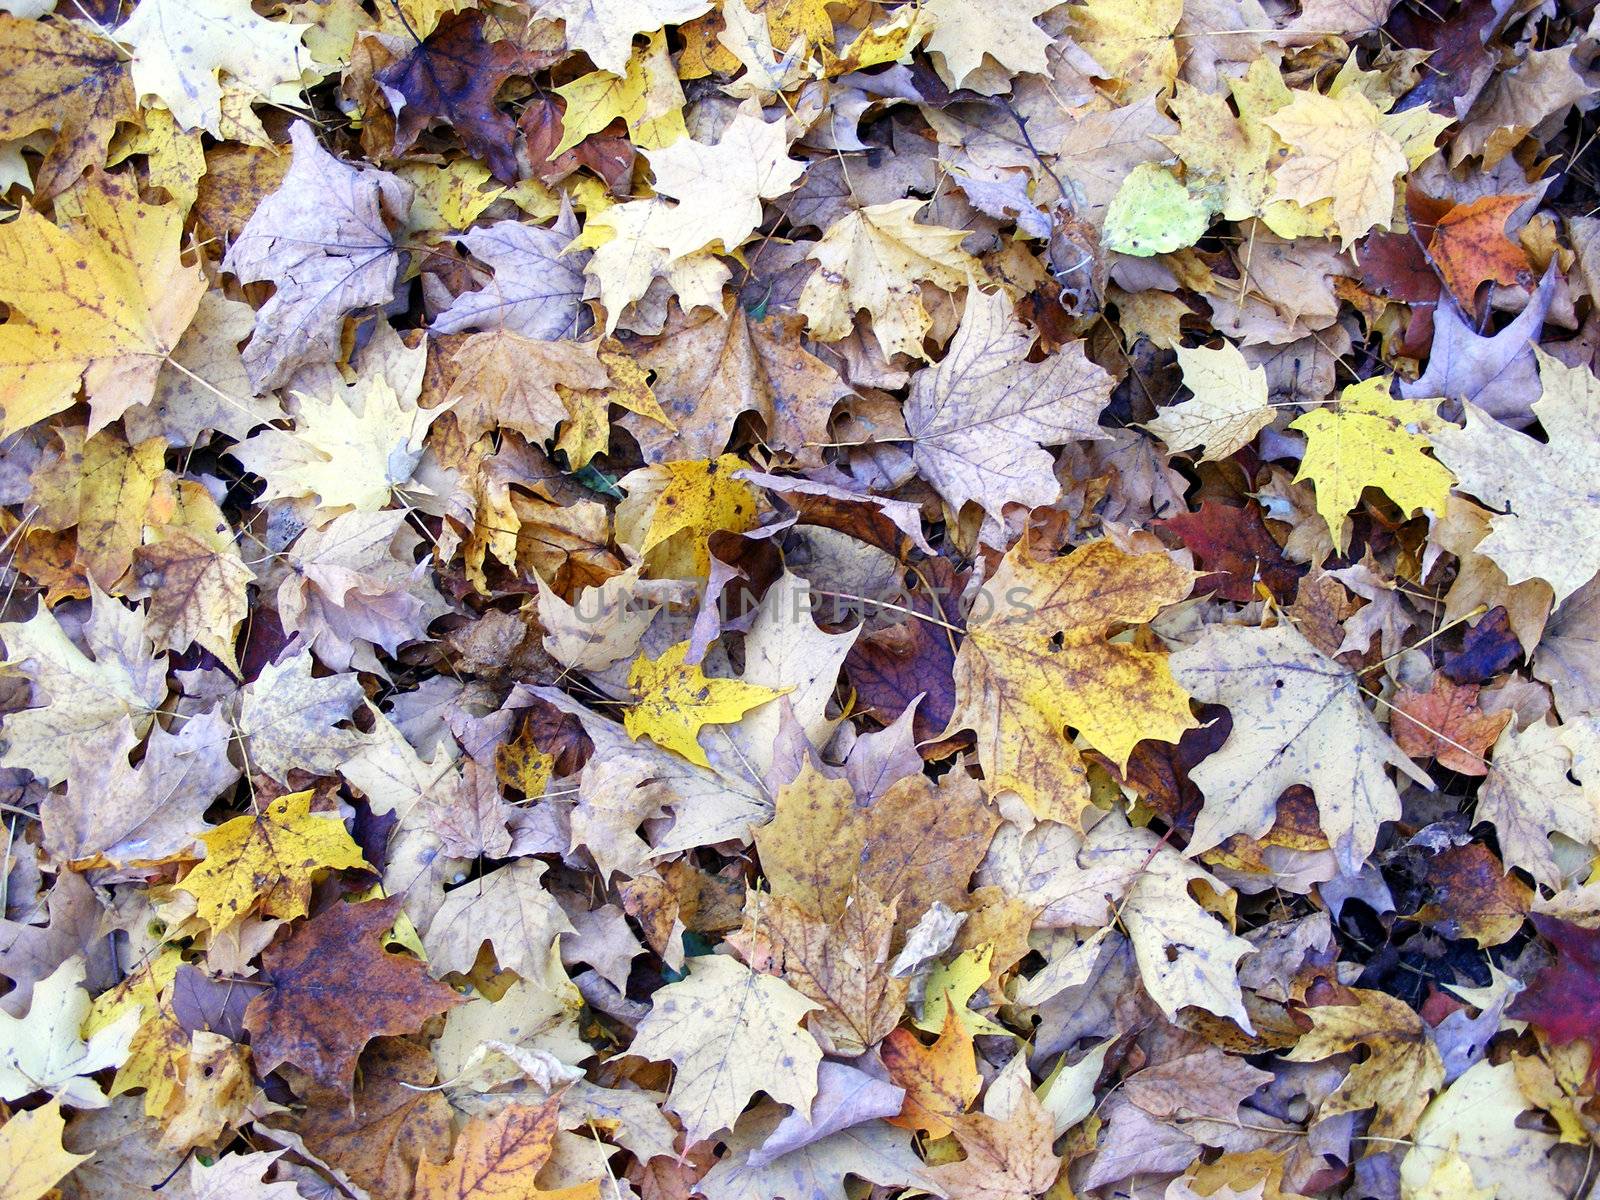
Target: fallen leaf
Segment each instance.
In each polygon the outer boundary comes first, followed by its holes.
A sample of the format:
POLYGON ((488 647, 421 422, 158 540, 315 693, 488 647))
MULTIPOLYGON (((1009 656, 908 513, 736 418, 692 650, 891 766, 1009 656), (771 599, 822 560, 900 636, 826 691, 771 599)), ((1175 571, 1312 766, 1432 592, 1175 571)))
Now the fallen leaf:
MULTIPOLYGON (((0 231, 0 258, 7 278, 0 291, 10 317, 0 329, 0 383, 6 392, 0 435, 9 435, 70 406, 81 382, 91 405, 90 434, 153 396, 159 374, 196 310, 206 282, 197 268, 184 266, 179 255, 183 215, 175 205, 146 205, 126 177, 101 175, 82 189, 75 219, 64 225, 50 222, 28 206, 0 231)), ((45 59, 70 52, 44 51, 45 59)))
POLYGON ((969 289, 963 322, 942 362, 915 375, 905 417, 916 464, 956 513, 970 499, 984 511, 986 533, 997 535, 1008 502, 1035 508, 1055 501, 1061 487, 1051 472, 1051 456, 1039 446, 1102 437, 1097 420, 1114 384, 1108 374, 1087 360, 1080 344, 1033 365, 1025 360, 1034 338, 1021 324, 1003 293, 988 294, 969 289))
POLYGON ((0 1196, 8 1200, 41 1200, 52 1192, 56 1184, 93 1155, 70 1153, 61 1146, 61 1139, 65 1126, 58 1100, 52 1100, 43 1107, 14 1115, 0 1129, 0 1196))
POLYGON ((311 791, 279 797, 257 814, 237 817, 200 836, 207 854, 177 885, 195 897, 198 917, 217 930, 254 912, 290 920, 307 914, 314 875, 322 871, 367 866, 364 857, 337 815, 311 812, 311 791))
POLYGON ((925 202, 910 199, 869 206, 841 217, 825 233, 810 254, 819 267, 807 281, 797 304, 815 338, 835 342, 850 335, 856 311, 865 309, 871 314, 876 342, 886 356, 901 353, 926 360, 923 342, 932 321, 923 305, 919 283, 925 281, 951 292, 979 274, 977 262, 959 248, 963 232, 917 222, 913 219, 925 202))
POLYGON ((1326 1099, 1319 1110, 1323 1118, 1371 1107, 1376 1110, 1372 1128, 1378 1136, 1406 1137, 1413 1131, 1433 1092, 1443 1086, 1444 1066, 1421 1018, 1405 1004, 1384 993, 1367 989, 1354 989, 1356 1004, 1311 1007, 1302 1011, 1313 1023, 1312 1031, 1302 1036, 1287 1059, 1298 1062, 1315 1062, 1364 1044, 1371 1056, 1351 1069, 1339 1089, 1326 1099))
POLYGON ((1163 554, 1129 555, 1107 541, 1098 541, 1064 558, 1041 563, 1032 560, 1025 543, 1008 553, 974 605, 956 663, 957 709, 950 728, 973 728, 988 792, 1014 791, 1039 817, 1077 825, 1091 795, 1080 757, 1065 736, 1069 726, 1120 766, 1143 738, 1172 741, 1193 724, 1185 693, 1174 679, 1164 655, 1105 640, 1113 626, 1145 622, 1189 593, 1192 575, 1163 554))
POLYGON ((278 289, 258 311, 256 332, 243 356, 252 385, 260 391, 283 384, 302 364, 337 360, 343 318, 354 310, 387 302, 392 297, 400 255, 389 226, 410 207, 412 188, 398 178, 375 169, 348 167, 321 148, 309 124, 297 123, 290 129, 295 155, 279 189, 260 203, 221 265, 245 282, 272 281, 278 289))
POLYGON ((668 749, 701 766, 710 766, 698 739, 704 726, 737 723, 748 710, 783 696, 789 689, 771 689, 736 680, 707 677, 698 666, 685 663, 688 643, 684 641, 666 649, 655 659, 637 659, 628 677, 634 700, 624 715, 624 725, 631 737, 649 736, 656 745, 668 749))
POLYGON ((261 990, 249 1003, 244 1017, 258 1073, 264 1075, 287 1063, 304 1070, 320 1085, 349 1095, 358 1058, 368 1041, 381 1035, 415 1033, 427 1019, 465 1002, 462 996, 430 978, 421 961, 387 951, 379 936, 395 922, 399 907, 398 898, 360 903, 336 902, 316 917, 293 929, 286 939, 268 948, 262 955, 261 990))
POLYGON ((732 1125, 756 1090, 807 1112, 816 1093, 821 1049, 800 1026, 807 1013, 819 1007, 778 979, 754 973, 731 958, 713 954, 688 960, 688 979, 662 987, 648 1017, 639 1026, 628 1052, 646 1058, 671 1061, 679 1068, 667 1104, 683 1120, 689 1145, 732 1125))
POLYGON ((1362 701, 1359 678, 1315 649, 1297 629, 1284 625, 1269 629, 1214 625, 1172 656, 1172 677, 1199 702, 1227 705, 1234 719, 1225 745, 1190 772, 1205 798, 1189 847, 1191 854, 1214 847, 1235 832, 1258 838, 1273 825, 1279 795, 1294 783, 1310 786, 1316 794, 1319 821, 1340 860, 1353 873, 1374 846, 1380 823, 1400 817, 1400 797, 1384 768, 1393 765, 1424 786, 1431 786, 1426 775, 1393 744, 1362 701))
POLYGON ((1295 420, 1290 427, 1307 434, 1307 448, 1295 481, 1311 480, 1316 484, 1318 513, 1322 514, 1337 549, 1349 544, 1344 532, 1345 516, 1356 506, 1365 487, 1380 487, 1407 516, 1422 508, 1436 516, 1443 513, 1453 479, 1451 472, 1423 452, 1430 446, 1422 431, 1437 427, 1433 404, 1412 400, 1395 400, 1389 395, 1390 381, 1380 375, 1344 389, 1335 408, 1319 408, 1295 420))

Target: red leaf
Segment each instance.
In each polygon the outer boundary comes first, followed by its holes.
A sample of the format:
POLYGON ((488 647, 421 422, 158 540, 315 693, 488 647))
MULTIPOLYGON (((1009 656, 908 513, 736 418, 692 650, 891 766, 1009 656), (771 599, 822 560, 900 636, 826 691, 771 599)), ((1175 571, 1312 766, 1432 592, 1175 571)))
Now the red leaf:
POLYGON ((1600 1083, 1600 930, 1586 928, 1549 916, 1534 913, 1531 918, 1540 934, 1556 948, 1556 962, 1536 975, 1523 993, 1517 997, 1507 1015, 1529 1022, 1557 1046, 1583 1040, 1591 1047, 1590 1084, 1600 1083))
POLYGON ((1289 602, 1306 567, 1290 562, 1263 522, 1260 507, 1252 503, 1240 508, 1208 499, 1198 512, 1186 512, 1152 524, 1171 530, 1196 557, 1203 568, 1211 572, 1196 583, 1196 593, 1212 592, 1224 599, 1244 603, 1255 598, 1254 586, 1259 578, 1281 602, 1289 602))

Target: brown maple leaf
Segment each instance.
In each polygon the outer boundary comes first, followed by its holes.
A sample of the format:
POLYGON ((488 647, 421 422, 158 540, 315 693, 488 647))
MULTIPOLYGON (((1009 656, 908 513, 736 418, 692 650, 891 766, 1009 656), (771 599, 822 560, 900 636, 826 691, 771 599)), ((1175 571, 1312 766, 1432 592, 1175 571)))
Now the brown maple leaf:
POLYGON ((451 988, 432 979, 420 960, 386 951, 379 935, 394 923, 401 900, 391 898, 363 903, 337 902, 263 952, 261 981, 267 988, 251 1001, 244 1016, 259 1074, 265 1075, 286 1062, 302 1069, 319 1085, 349 1095, 360 1050, 375 1036, 417 1032, 428 1019, 466 1001, 451 988))

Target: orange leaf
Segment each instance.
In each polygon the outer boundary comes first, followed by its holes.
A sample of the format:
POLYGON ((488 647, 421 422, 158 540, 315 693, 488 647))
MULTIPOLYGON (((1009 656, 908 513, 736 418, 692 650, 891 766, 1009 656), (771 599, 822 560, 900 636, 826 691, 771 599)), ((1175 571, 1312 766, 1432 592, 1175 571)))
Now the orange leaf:
POLYGON ((1480 285, 1487 280, 1506 285, 1531 282, 1531 265, 1524 250, 1504 235, 1505 224, 1512 212, 1529 197, 1525 194, 1485 196, 1466 204, 1457 205, 1437 223, 1428 251, 1450 290, 1464 308, 1476 312, 1475 295, 1480 285))

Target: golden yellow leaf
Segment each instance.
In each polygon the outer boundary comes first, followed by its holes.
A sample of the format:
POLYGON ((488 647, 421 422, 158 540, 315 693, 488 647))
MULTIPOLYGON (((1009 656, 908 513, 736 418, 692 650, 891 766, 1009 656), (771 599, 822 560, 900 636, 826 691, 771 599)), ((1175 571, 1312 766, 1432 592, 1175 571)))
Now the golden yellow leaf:
POLYGON ((967 1004, 990 977, 993 947, 987 943, 963 952, 947 964, 936 965, 926 979, 923 1015, 915 1024, 917 1028, 930 1032, 937 1032, 945 1026, 949 1012, 954 1012, 961 1023, 971 1035, 1011 1036, 1009 1031, 981 1013, 970 1008, 967 1004))
POLYGON ((630 140, 638 149, 651 150, 668 146, 687 134, 682 113, 685 98, 667 50, 664 31, 651 35, 645 48, 632 53, 623 76, 604 71, 591 72, 552 90, 566 102, 562 117, 562 139, 548 155, 553 159, 620 117, 628 126, 630 140))
POLYGON ((842 915, 862 888, 880 897, 897 897, 903 921, 913 921, 936 902, 964 908, 972 873, 983 860, 1000 820, 974 780, 963 772, 952 772, 936 784, 919 773, 896 781, 872 804, 860 804, 848 779, 825 777, 807 763, 794 780, 778 789, 773 819, 754 831, 762 868, 774 896, 793 901, 826 921, 842 915))
POLYGON ((629 494, 616 513, 617 541, 636 546, 648 558, 654 577, 705 577, 711 560, 706 538, 718 529, 742 533, 757 524, 757 493, 747 484, 733 475, 745 465, 736 455, 723 455, 715 459, 670 461, 627 474, 618 484, 629 494))
POLYGON ((1090 0, 1071 9, 1073 39, 1102 67, 1115 95, 1124 104, 1170 90, 1177 75, 1178 55, 1173 35, 1183 14, 1183 0, 1090 0))
POLYGON ((1324 1101, 1319 1111, 1322 1118, 1373 1107, 1377 1110, 1371 1129, 1376 1136, 1403 1138, 1411 1133, 1432 1095, 1444 1082, 1444 1066, 1430 1034, 1418 1014, 1402 1001, 1376 990, 1354 989, 1355 1005, 1325 1005, 1300 1010, 1314 1023, 1311 1031, 1303 1036, 1286 1058, 1294 1062, 1315 1062, 1364 1046, 1371 1052, 1366 1060, 1353 1066, 1338 1090, 1324 1101))
POLYGON ((68 427, 57 431, 63 445, 62 454, 35 478, 32 500, 38 507, 34 519, 39 527, 50 531, 77 527, 77 560, 87 576, 108 592, 123 594, 115 587, 130 565, 164 468, 165 439, 152 438, 131 447, 117 430, 105 430, 85 440, 82 430, 68 427))
POLYGON ((1324 518, 1336 545, 1342 550, 1349 542, 1344 532, 1344 520, 1368 486, 1379 487, 1408 515, 1421 508, 1442 516, 1455 477, 1444 465, 1424 453, 1431 445, 1421 431, 1439 423, 1432 402, 1391 398, 1389 377, 1377 376, 1344 389, 1336 407, 1316 409, 1298 418, 1290 427, 1307 434, 1307 446, 1296 481, 1310 480, 1315 484, 1318 513, 1324 518))
POLYGON ((1164 654, 1106 640, 1117 627, 1149 621, 1166 605, 1186 598, 1195 576, 1162 554, 1131 555, 1102 539, 1066 557, 1036 563, 1022 543, 1005 557, 975 604, 955 666, 956 708, 949 729, 973 729, 990 794, 1011 789, 1040 817, 1075 825, 1091 798, 1085 768, 1064 731, 1070 725, 1090 745, 1121 765, 1141 739, 1175 742, 1184 730, 1195 726, 1186 694, 1173 679, 1164 654))
POLYGON ((310 812, 312 792, 306 791, 278 797, 257 814, 236 817, 202 836, 208 855, 175 886, 196 896, 198 918, 218 930, 253 910, 287 920, 306 915, 313 878, 324 870, 367 866, 361 852, 336 814, 310 812))
POLYGON ((94 1156, 69 1153, 63 1148, 61 1141, 65 1126, 58 1100, 53 1099, 38 1109, 16 1114, 0 1129, 0 1200, 40 1200, 79 1165, 94 1156))
POLYGON ((698 742, 699 731, 707 724, 733 724, 751 709, 788 693, 792 688, 773 689, 730 679, 706 677, 698 664, 685 664, 688 641, 669 646, 656 660, 641 657, 634 662, 628 681, 636 701, 625 711, 624 726, 630 737, 649 736, 656 745, 673 751, 701 766, 710 766, 704 750, 698 742))
POLYGON ((923 339, 933 323, 921 300, 920 282, 926 281, 952 292, 972 277, 981 276, 981 265, 959 247, 967 231, 917 223, 913 218, 926 202, 912 198, 854 210, 833 223, 808 254, 819 266, 805 282, 797 307, 807 319, 812 335, 823 341, 838 341, 854 331, 856 313, 865 308, 873 317, 873 331, 886 357, 900 352, 926 360, 923 339))
POLYGON ((86 169, 104 162, 108 144, 119 121, 132 120, 137 110, 126 54, 110 39, 97 36, 81 24, 65 20, 21 19, 24 10, 31 16, 48 11, 54 5, 11 5, 0 17, 0 75, 5 81, 4 95, 0 99, 0 142, 11 143, 42 131, 55 131, 55 140, 38 171, 33 187, 39 199, 49 199, 76 181, 86 169))
POLYGON ((425 1159, 417 1166, 414 1200, 601 1200, 599 1179, 554 1191, 540 1189, 534 1178, 551 1156, 560 1104, 558 1095, 537 1106, 511 1104, 491 1118, 475 1117, 464 1127, 450 1160, 441 1166, 425 1159))
POLYGON ((1394 179, 1410 167, 1402 144, 1386 129, 1379 109, 1356 88, 1346 88, 1336 98, 1311 91, 1296 91, 1292 103, 1263 119, 1294 151, 1275 171, 1276 196, 1306 204, 1331 198, 1333 218, 1346 247, 1376 226, 1388 226, 1395 207, 1394 179))
POLYGON ((179 241, 184 217, 179 205, 150 205, 139 199, 132 177, 101 175, 80 193, 81 210, 68 227, 59 227, 25 205, 16 219, 0 227, 0 296, 11 316, 0 328, 0 436, 6 436, 70 406, 81 380, 91 407, 90 434, 152 397, 159 372, 193 316, 207 284, 199 269, 181 264, 179 241))
POLYGON ((600 389, 576 389, 557 383, 556 391, 566 406, 568 419, 561 429, 557 444, 574 469, 584 467, 595 455, 607 451, 610 440, 609 406, 614 404, 657 423, 671 433, 676 427, 661 406, 651 387, 648 374, 616 339, 604 338, 598 344, 598 360, 609 374, 610 382, 600 389))

